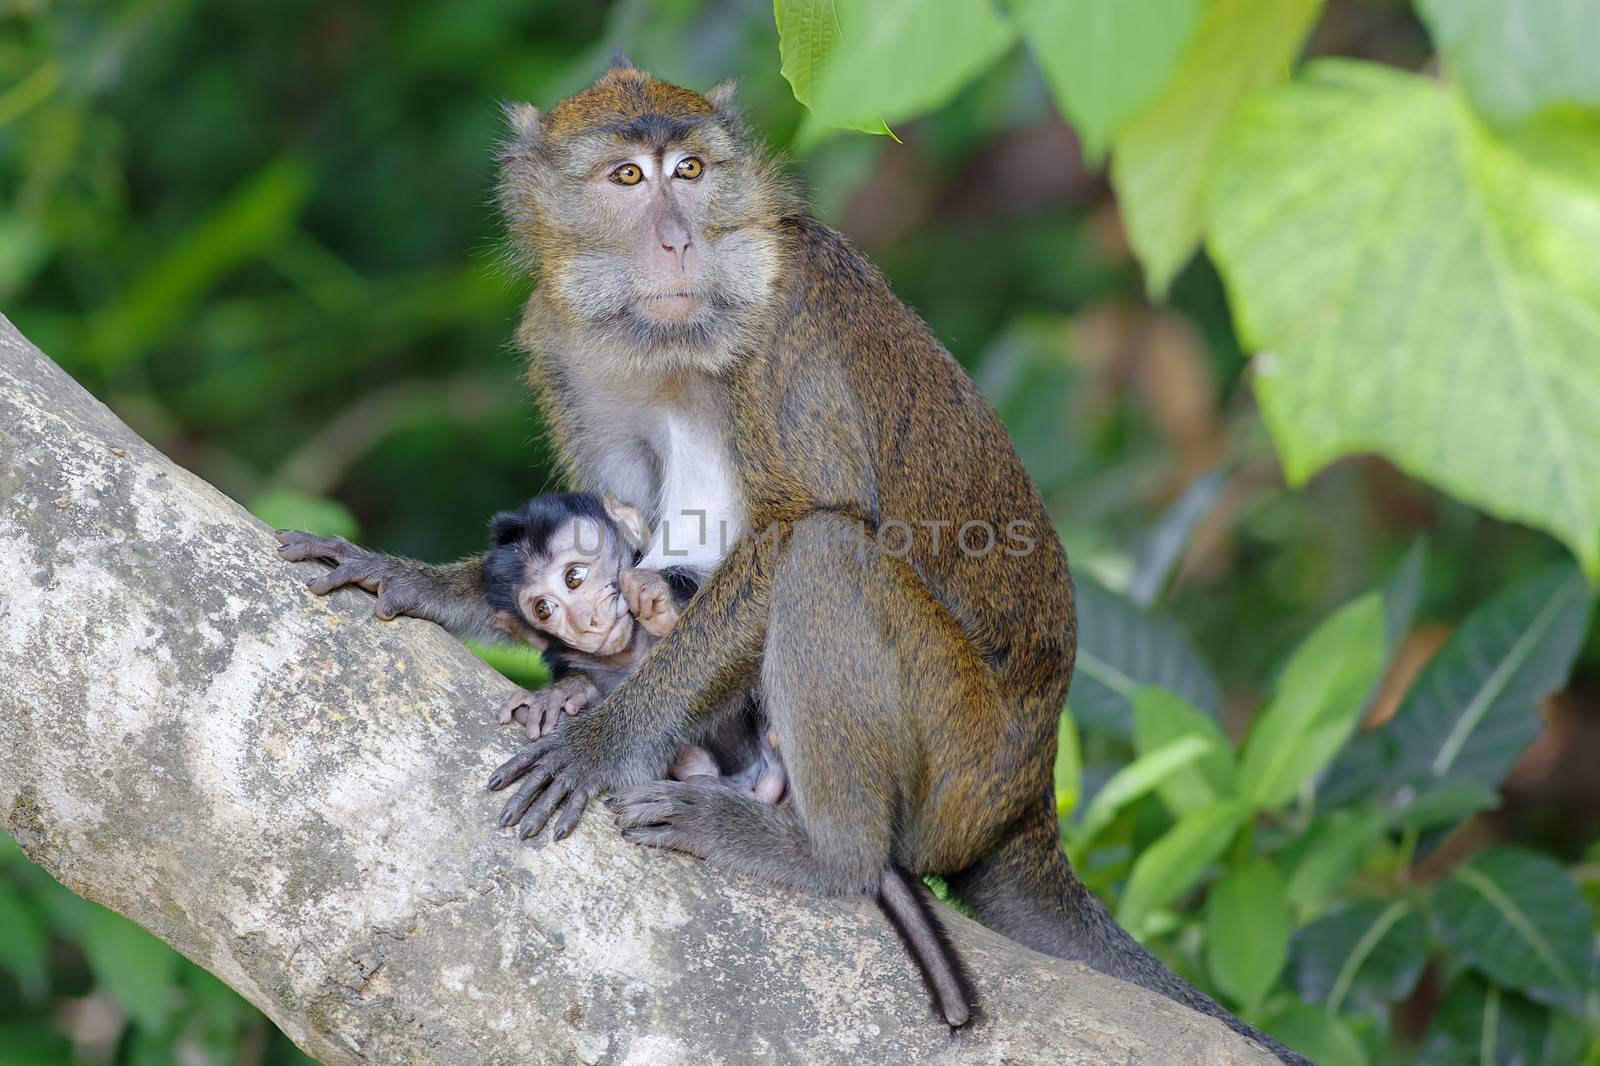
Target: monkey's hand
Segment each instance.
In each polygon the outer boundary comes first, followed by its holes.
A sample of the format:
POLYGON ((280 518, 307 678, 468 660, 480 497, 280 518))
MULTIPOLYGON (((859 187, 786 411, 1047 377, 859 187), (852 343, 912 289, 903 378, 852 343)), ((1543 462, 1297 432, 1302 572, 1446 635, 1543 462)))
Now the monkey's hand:
POLYGON ((518 688, 504 703, 499 712, 499 724, 506 725, 514 721, 524 726, 530 740, 553 733, 562 712, 570 716, 576 715, 586 707, 597 693, 595 686, 581 675, 571 674, 535 692, 518 688))
POLYGON ((559 716, 556 731, 531 742, 494 772, 488 783, 490 790, 499 790, 522 778, 519 788, 505 804, 497 822, 500 826, 522 825, 518 835, 524 839, 536 835, 549 821, 554 839, 564 838, 575 828, 586 806, 599 792, 659 778, 672 753, 653 755, 641 750, 636 758, 618 758, 617 727, 630 721, 628 712, 613 703, 615 692, 602 703, 575 717, 559 716))
POLYGON ((341 537, 323 537, 300 531, 281 530, 274 533, 279 543, 277 551, 279 558, 292 562, 317 559, 335 563, 334 569, 307 583, 307 589, 318 595, 325 595, 342 586, 355 585, 377 594, 378 600, 373 613, 382 620, 391 620, 397 616, 413 614, 416 605, 406 586, 404 562, 353 544, 341 537))
POLYGON ((618 583, 629 610, 650 635, 664 638, 674 627, 678 618, 678 609, 667 581, 660 571, 651 569, 623 570, 619 575, 618 583))

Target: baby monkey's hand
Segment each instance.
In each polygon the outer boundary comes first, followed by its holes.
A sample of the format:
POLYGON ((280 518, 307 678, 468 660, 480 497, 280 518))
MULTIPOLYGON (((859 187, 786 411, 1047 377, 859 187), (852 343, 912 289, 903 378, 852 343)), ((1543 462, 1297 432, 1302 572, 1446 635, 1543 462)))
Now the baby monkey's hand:
POLYGON ((503 704, 499 714, 500 724, 505 725, 514 721, 523 726, 531 740, 555 731, 560 712, 575 716, 585 708, 598 693, 592 682, 579 674, 572 674, 535 692, 518 688, 503 704))
POLYGON ((623 570, 619 575, 618 582, 628 608, 643 628, 652 636, 663 637, 670 633, 678 618, 678 611, 670 586, 660 571, 648 569, 623 570))

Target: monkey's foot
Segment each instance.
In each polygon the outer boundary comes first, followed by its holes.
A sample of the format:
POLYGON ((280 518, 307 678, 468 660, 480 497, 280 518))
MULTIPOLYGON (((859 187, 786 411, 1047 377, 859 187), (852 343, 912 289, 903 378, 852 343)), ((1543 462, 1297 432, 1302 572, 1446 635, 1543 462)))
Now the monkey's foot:
POLYGON ((608 800, 625 839, 639 844, 679 851, 704 859, 710 858, 726 848, 737 827, 749 821, 748 800, 719 784, 690 781, 660 781, 621 790, 608 800))

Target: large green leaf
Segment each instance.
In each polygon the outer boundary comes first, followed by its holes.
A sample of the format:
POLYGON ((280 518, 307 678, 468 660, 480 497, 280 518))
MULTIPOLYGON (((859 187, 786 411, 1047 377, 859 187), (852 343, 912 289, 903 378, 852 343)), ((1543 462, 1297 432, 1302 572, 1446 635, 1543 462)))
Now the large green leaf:
POLYGON ((1190 813, 1182 818, 1164 835, 1143 852, 1133 866, 1117 915, 1122 925, 1138 936, 1142 932, 1145 921, 1155 909, 1166 904, 1190 888, 1214 859, 1219 855, 1252 813, 1248 805, 1235 799, 1190 813))
POLYGON ((1284 997, 1263 1022, 1263 1028, 1289 1047, 1308 1057, 1319 1066, 1367 1066, 1369 1059, 1362 1043, 1343 1020, 1313 1006, 1290 997, 1284 997))
POLYGON ((1293 862, 1287 893, 1289 901, 1299 907, 1317 907, 1333 897, 1362 868, 1365 858, 1386 825, 1382 812, 1369 807, 1334 811, 1318 819, 1309 829, 1283 850, 1284 860, 1293 862))
POLYGON ((1583 1061, 1586 1044, 1580 1031, 1578 1042, 1570 1042, 1570 1032, 1552 1024, 1551 1011, 1511 992, 1488 983, 1474 973, 1464 972, 1450 985, 1434 1014, 1423 1043, 1415 1060, 1415 1066, 1496 1066, 1503 1063, 1521 1066, 1568 1066, 1583 1061))
POLYGON ((1378 677, 1384 658, 1384 617, 1382 596, 1374 591, 1346 605, 1325 621, 1297 648, 1282 673, 1274 699, 1257 720, 1245 745, 1238 775, 1238 793, 1262 809, 1285 805, 1338 751, 1356 725, 1378 677))
POLYGON ((1194 733, 1178 737, 1142 755, 1113 775, 1095 795, 1085 813, 1078 837, 1086 844, 1114 820, 1117 813, 1129 804, 1151 792, 1175 774, 1189 767, 1214 750, 1217 742, 1214 738, 1194 733))
POLYGON ((1176 817, 1232 794, 1235 769, 1231 745, 1215 720, 1199 711, 1175 694, 1161 688, 1141 687, 1133 696, 1134 733, 1136 749, 1143 758, 1185 738, 1203 738, 1210 745, 1194 762, 1177 768, 1157 785, 1157 790, 1168 808, 1176 817))
POLYGON ((1591 606, 1590 590, 1576 565, 1562 562, 1520 581, 1472 612, 1420 674, 1391 721, 1350 748, 1329 776, 1341 796, 1358 789, 1363 796, 1381 798, 1400 813, 1459 782, 1478 791, 1497 788, 1511 765, 1543 727, 1537 704, 1565 682, 1583 639, 1591 606))
POLYGON ((1446 60, 1447 70, 1460 83, 1479 110, 1498 122, 1518 121, 1553 106, 1570 105, 1600 108, 1600 67, 1595 50, 1600 43, 1600 6, 1588 0, 1418 0, 1417 6, 1446 60))
POLYGON ((1204 185, 1223 137, 1244 99, 1255 90, 1284 79, 1320 7, 1320 0, 1215 0, 1209 5, 1184 59, 1159 96, 1124 124, 1113 140, 1112 179, 1129 237, 1145 269, 1149 291, 1160 295, 1196 249, 1202 233, 1204 185))
POLYGON ((938 107, 1006 51, 1015 40, 1015 30, 989 0, 941 0, 935 12, 922 0, 775 0, 774 13, 779 33, 782 71, 799 99, 825 124, 871 132, 888 132, 883 126, 938 107))
POLYGON ((1564 866, 1545 856, 1508 846, 1486 852, 1455 868, 1435 896, 1435 916, 1441 933, 1467 964, 1499 983, 1520 990, 1537 1001, 1580 1012, 1590 981, 1595 933, 1594 917, 1564 866))
POLYGON ((1016 16, 1061 109, 1077 131, 1086 157, 1095 162, 1102 158, 1111 135, 1121 123, 1156 95, 1175 69, 1197 27, 1207 0, 1016 0, 1016 16))
POLYGON ((1377 1012, 1410 994, 1428 962, 1429 938, 1427 923, 1410 902, 1369 900, 1353 904, 1318 920, 1296 933, 1293 941, 1291 971, 1294 985, 1302 998, 1335 1013, 1355 1007, 1377 1012))
POLYGON ((81 944, 97 980, 135 1022, 145 1029, 158 1031, 163 1028, 174 1006, 174 988, 181 958, 173 949, 130 921, 108 910, 95 907, 86 927, 81 944))
POLYGON ((1219 686, 1209 668, 1174 621, 1163 616, 1145 612, 1083 573, 1074 574, 1078 629, 1077 661, 1069 700, 1080 725, 1125 736, 1131 735, 1131 699, 1141 686, 1150 685, 1171 691, 1214 718, 1220 703, 1219 686))
MULTIPOLYGON (((817 90, 823 74, 830 63, 844 29, 846 19, 850 19, 852 33, 859 32, 859 4, 846 0, 774 0, 774 18, 779 37, 781 73, 790 84, 795 99, 814 114, 817 90)), ((823 121, 827 124, 874 134, 891 134, 882 118, 873 116, 863 120, 850 120, 835 116, 823 121)))
POLYGON ((1274 987, 1288 956, 1290 927, 1283 876, 1270 861, 1259 858, 1228 872, 1213 885, 1208 894, 1205 918, 1207 968, 1219 987, 1248 1013, 1254 1013, 1265 995, 1274 987))
POLYGON ((1223 272, 1245 341, 1259 352, 1257 392, 1290 481, 1298 483, 1341 454, 1378 450, 1408 471, 1504 518, 1535 524, 1564 538, 1592 574, 1600 574, 1600 255, 1600 139, 1593 128, 1551 127, 1514 147, 1489 132, 1450 88, 1417 76, 1350 60, 1315 63, 1302 83, 1272 91, 1248 105, 1220 152, 1210 194, 1210 247, 1223 272))

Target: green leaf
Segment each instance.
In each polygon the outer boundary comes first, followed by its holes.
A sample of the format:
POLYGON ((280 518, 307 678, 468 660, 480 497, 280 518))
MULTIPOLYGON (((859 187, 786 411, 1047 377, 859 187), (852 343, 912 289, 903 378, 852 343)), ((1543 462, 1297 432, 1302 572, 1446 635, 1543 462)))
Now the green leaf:
MULTIPOLYGON (((774 0, 774 17, 779 37, 781 73, 790 84, 795 99, 808 109, 803 123, 815 123, 883 135, 893 135, 880 116, 857 122, 847 120, 827 121, 818 116, 813 105, 821 77, 831 60, 843 31, 844 18, 857 18, 859 5, 848 0, 774 0)), ((800 139, 810 144, 821 137, 818 131, 803 127, 800 139)), ((852 32, 859 32, 859 26, 852 20, 852 32)))
POLYGON ((1387 655, 1391 657, 1399 647, 1410 630, 1420 600, 1428 553, 1427 537, 1418 537, 1384 586, 1383 592, 1385 611, 1385 644, 1387 655))
POLYGON ((1296 485, 1340 455, 1378 451, 1410 473, 1498 516, 1548 529, 1568 543, 1592 575, 1600 575, 1600 301, 1600 140, 1593 127, 1557 126, 1513 146, 1489 133, 1451 89, 1414 75, 1348 60, 1314 63, 1303 82, 1265 94, 1248 106, 1221 151, 1209 195, 1210 247, 1225 277, 1242 336, 1257 351, 1257 393, 1289 478, 1296 485))
POLYGON ((1288 956, 1290 927, 1283 876, 1270 861, 1258 858, 1226 874, 1213 885, 1208 894, 1205 919, 1207 968, 1219 987, 1249 1014, 1254 1013, 1265 996, 1275 985, 1288 956))
POLYGON ((1057 756, 1054 767, 1054 789, 1058 815, 1066 815, 1075 809, 1082 797, 1082 754, 1076 725, 1070 712, 1064 710, 1059 720, 1057 756))
POLYGON ((135 924, 108 910, 96 907, 86 926, 81 945, 98 982, 140 1027, 152 1031, 162 1031, 173 1007, 173 993, 181 958, 175 951, 135 924))
POLYGON ((1392 804, 1388 821, 1391 827, 1414 829, 1420 831, 1458 824, 1468 817, 1482 811, 1499 809, 1501 797, 1498 789, 1466 778, 1454 778, 1430 784, 1420 790, 1412 786, 1401 787, 1392 804))
POLYGON ((1345 1022, 1309 1004, 1285 997, 1263 1024, 1263 1028, 1287 1046, 1309 1058, 1320 1066, 1367 1066, 1368 1056, 1361 1042, 1345 1022))
POLYGON ((1215 740, 1209 737, 1191 734, 1180 737, 1145 754, 1117 772, 1095 795, 1085 813, 1078 839, 1086 845, 1115 818, 1116 814, 1130 803, 1146 795, 1177 772, 1195 763, 1202 757, 1215 750, 1215 740))
POLYGON ((1226 470, 1218 466, 1195 479, 1178 499, 1168 507, 1154 527, 1141 540, 1127 588, 1127 597, 1142 609, 1148 609, 1157 599, 1183 555, 1195 526, 1216 504, 1227 484, 1226 470))
POLYGON ((1176 816, 1213 803, 1232 793, 1235 769, 1231 745, 1215 721, 1191 706, 1179 696, 1164 689, 1145 686, 1137 689, 1132 700, 1136 751, 1146 756, 1182 738, 1201 737, 1210 742, 1210 747, 1191 764, 1177 768, 1158 784, 1157 790, 1170 811, 1176 816))
POLYGON ((1293 939, 1291 972, 1294 986, 1304 1001, 1321 1006, 1332 1014, 1356 1008, 1383 1015, 1386 1005, 1404 999, 1414 989, 1429 959, 1429 932, 1427 923, 1410 902, 1370 900, 1356 903, 1324 917, 1300 930, 1293 939))
POLYGON ((1580 1013, 1589 986, 1595 931, 1594 917, 1565 868, 1551 858, 1520 849, 1504 847, 1488 851, 1455 868, 1435 893, 1434 913, 1441 933, 1467 963, 1501 985, 1513 988, 1540 1002, 1580 1013))
POLYGON ((832 126, 886 133, 885 124, 900 121, 940 106, 1011 47, 1016 32, 989 0, 943 0, 935 15, 922 0, 775 0, 774 11, 779 33, 782 71, 799 99, 821 120, 832 126))
POLYGON ((46 1017, 22 1020, 0 1019, 0 1066, 75 1066, 82 1061, 73 1055, 71 1044, 46 1017))
POLYGON ((1083 572, 1074 574, 1079 644, 1075 671, 1069 700, 1079 724, 1086 729, 1106 731, 1126 738, 1132 731, 1131 699, 1141 686, 1156 686, 1173 692, 1214 718, 1220 703, 1219 686, 1211 672, 1177 624, 1169 618, 1142 611, 1083 572))
POLYGON ((1335 811, 1317 820, 1306 834, 1295 842, 1295 850, 1299 857, 1289 878, 1287 894, 1290 903, 1303 908, 1318 907, 1333 897, 1362 867, 1368 853, 1385 828, 1385 819, 1380 811, 1368 807, 1335 811))
POLYGON ((41 921, 24 900, 5 880, 0 880, 0 969, 10 973, 28 1000, 37 1004, 48 989, 48 944, 41 921))
POLYGON ((1149 292, 1161 296, 1200 243, 1203 222, 1205 183, 1224 135, 1246 97, 1259 88, 1284 79, 1320 7, 1320 0, 1213 0, 1179 68, 1161 93, 1123 126, 1114 138, 1112 179, 1129 238, 1145 270, 1149 292))
POLYGON ((1600 63, 1596 63, 1596 43, 1600 41, 1600 6, 1581 0, 1419 0, 1417 7, 1445 59, 1447 72, 1462 86, 1479 111, 1497 122, 1511 123, 1560 105, 1600 108, 1600 63))
POLYGON ((250 503, 251 512, 276 529, 297 529, 316 533, 323 536, 339 536, 351 538, 359 536, 359 523, 352 513, 339 501, 288 490, 269 490, 256 496, 250 503))
POLYGON ((1579 1057, 1562 1054, 1551 1039, 1551 1012, 1521 996, 1491 984, 1472 972, 1465 972, 1450 985, 1433 1016, 1427 1034, 1415 1060, 1415 1066, 1460 1066, 1465 1063, 1484 1064, 1516 1063, 1520 1066, 1565 1066, 1580 1061, 1579 1057))
POLYGON ((1172 74, 1197 28, 1207 0, 1017 0, 1016 17, 1061 110, 1077 130, 1086 158, 1097 163, 1103 156, 1111 135, 1123 122, 1154 97, 1172 74))
POLYGON ((1253 812, 1243 801, 1231 800, 1187 814, 1139 856, 1132 869, 1117 915, 1119 922, 1137 936, 1142 932, 1145 920, 1155 909, 1163 906, 1190 888, 1199 878, 1207 865, 1219 855, 1253 812))
POLYGON ((1537 704, 1566 681, 1583 639, 1591 607, 1590 590, 1576 565, 1560 562, 1509 587, 1472 612, 1418 676, 1392 720, 1351 747, 1329 778, 1338 781, 1347 766, 1349 776, 1339 782, 1342 795, 1359 787, 1362 796, 1379 796, 1391 805, 1391 814, 1417 824, 1460 810, 1478 809, 1543 726, 1537 704))
POLYGON ((283 158, 266 165, 137 272, 137 280, 112 303, 92 318, 84 353, 109 372, 143 355, 183 319, 192 305, 215 283, 244 263, 261 255, 288 234, 313 187, 309 167, 298 158, 283 158))
POLYGON ((1295 652, 1281 674, 1275 698, 1257 720, 1246 743, 1238 777, 1238 792, 1262 809, 1284 806, 1338 751, 1353 730, 1382 668, 1384 627, 1382 597, 1377 593, 1370 593, 1344 606, 1317 628, 1295 652))

